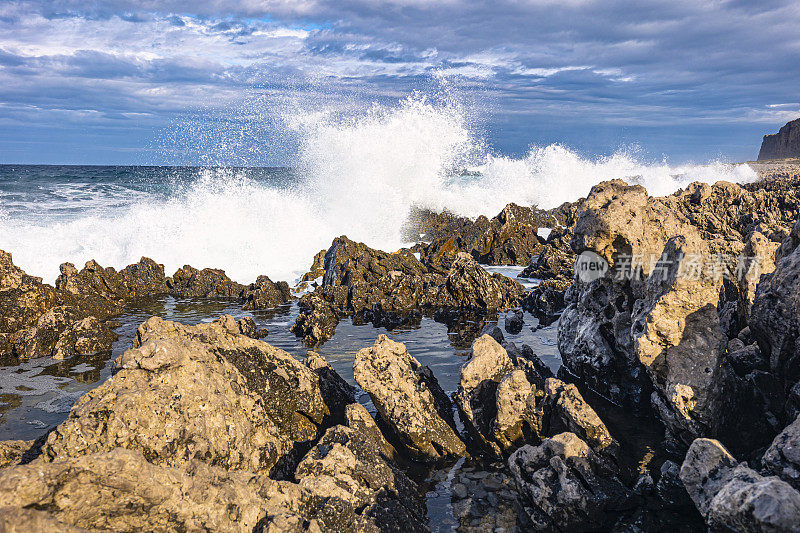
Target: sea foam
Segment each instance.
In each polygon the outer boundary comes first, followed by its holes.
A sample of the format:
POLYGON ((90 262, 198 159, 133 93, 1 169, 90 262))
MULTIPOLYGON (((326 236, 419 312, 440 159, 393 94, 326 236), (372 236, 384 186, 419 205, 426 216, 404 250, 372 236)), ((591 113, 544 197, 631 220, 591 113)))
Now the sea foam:
POLYGON ((652 195, 666 195, 694 181, 752 181, 758 177, 750 167, 713 162, 706 165, 671 166, 665 162, 650 163, 624 150, 610 156, 587 158, 562 145, 534 146, 522 159, 495 155, 488 150, 458 105, 429 102, 424 96, 414 96, 394 106, 376 106, 356 116, 334 118, 326 113, 293 112, 284 117, 287 131, 299 138, 299 147, 293 161, 300 177, 293 185, 272 185, 249 178, 246 171, 227 169, 199 169, 193 181, 177 184, 168 196, 133 193, 128 203, 115 192, 112 209, 98 209, 95 197, 78 216, 20 217, 0 214, 0 248, 13 252, 15 262, 32 274, 54 281, 60 262, 69 261, 80 266, 90 258, 108 266, 123 267, 146 255, 164 264, 169 275, 182 265, 222 268, 235 280, 248 283, 260 274, 291 281, 308 268, 315 253, 330 245, 332 238, 343 234, 381 249, 392 250, 403 245, 401 229, 412 207, 451 211, 467 217, 497 214, 508 202, 550 208, 586 195, 596 182, 617 178, 644 185, 652 195))

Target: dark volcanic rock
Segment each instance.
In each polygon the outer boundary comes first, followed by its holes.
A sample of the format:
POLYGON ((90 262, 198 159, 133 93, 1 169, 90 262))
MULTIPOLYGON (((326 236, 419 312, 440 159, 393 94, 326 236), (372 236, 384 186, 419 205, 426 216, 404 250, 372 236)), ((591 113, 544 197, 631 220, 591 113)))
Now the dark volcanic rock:
POLYGON ((14 265, 10 254, 0 251, 0 353, 11 353, 23 359, 46 356, 68 357, 74 354, 84 354, 109 349, 115 336, 104 321, 122 311, 116 303, 98 294, 77 294, 57 289, 42 282, 41 278, 30 276, 14 265), (59 344, 60 337, 69 327, 70 335, 59 344), (94 319, 85 321, 89 316, 94 319))
MULTIPOLYGON (((499 214, 490 220, 483 216, 473 220, 447 213, 435 214, 429 212, 416 214, 412 225, 416 232, 424 234, 423 240, 429 242, 419 246, 423 262, 431 268, 442 272, 446 271, 459 252, 467 253, 481 264, 500 265, 528 265, 533 257, 543 250, 543 240, 538 235, 538 228, 551 228, 558 225, 565 211, 564 207, 546 211, 510 203, 499 214)), ((420 238, 414 234, 413 239, 420 238)))
MULTIPOLYGON (((665 198, 650 198, 642 187, 615 181, 598 184, 583 203, 574 230, 573 247, 576 252, 592 250, 612 265, 603 277, 589 283, 579 281, 566 294, 567 307, 559 323, 559 349, 569 370, 596 391, 624 405, 653 410, 669 430, 668 437, 674 446, 685 447, 698 435, 716 435, 732 445, 737 441, 750 450, 766 445, 780 428, 775 417, 760 408, 775 403, 768 398, 775 376, 761 376, 742 369, 740 354, 728 361, 728 341, 744 330, 747 315, 752 313, 751 324, 762 311, 751 303, 759 274, 744 253, 770 253, 776 248, 757 237, 757 233, 773 242, 786 234, 800 202, 797 190, 753 185, 747 188, 730 183, 696 184, 665 198)), ((768 274, 771 257, 761 262, 768 274)), ((763 353, 766 346, 759 341, 763 353)))
POLYGON ((257 278, 256 282, 251 284, 242 291, 241 297, 244 301, 244 310, 268 309, 276 307, 291 300, 292 296, 288 283, 284 281, 274 282, 267 276, 262 275, 257 278))
POLYGON ((343 236, 335 239, 325 256, 325 272, 323 284, 301 298, 299 305, 301 311, 292 329, 295 334, 304 338, 306 344, 313 345, 330 338, 340 316, 352 316, 357 321, 366 321, 389 328, 417 323, 423 312, 446 310, 444 322, 450 322, 465 313, 484 313, 512 307, 518 304, 523 291, 521 284, 497 274, 490 275, 467 254, 458 254, 446 276, 432 272, 406 250, 391 254, 370 248, 361 243, 356 243, 343 236))
POLYGON ((773 532, 794 532, 800 530, 800 493, 785 482, 775 477, 763 477, 745 465, 737 462, 719 442, 711 439, 697 439, 691 445, 681 468, 680 476, 690 496, 712 531, 773 532))
POLYGON ((759 161, 771 159, 796 158, 800 158, 800 118, 787 123, 781 128, 777 134, 770 134, 764 136, 758 157, 759 161))
POLYGON ((359 351, 356 356, 353 369, 355 380, 370 396, 383 421, 389 426, 401 447, 400 451, 414 460, 424 462, 437 462, 444 459, 466 455, 466 449, 456 430, 452 415, 452 405, 429 369, 420 365, 407 351, 404 345, 390 339, 384 335, 380 335, 373 346, 359 351))
POLYGON ((207 268, 200 270, 186 264, 174 274, 167 282, 171 294, 183 297, 215 297, 237 299, 242 297, 245 286, 231 280, 223 270, 207 268))
POLYGON ((800 415, 795 421, 784 429, 774 440, 763 456, 762 465, 769 472, 778 476, 800 491, 800 415))
POLYGON ((632 494, 592 451, 587 444, 573 433, 562 433, 546 440, 538 446, 525 445, 509 457, 508 463, 517 485, 521 505, 530 522, 529 529, 535 531, 591 531, 608 530, 623 513, 633 508, 636 502, 632 494))
POLYGON ((168 291, 164 273, 164 266, 144 256, 138 263, 130 265, 118 272, 113 267, 104 268, 93 260, 87 262, 82 270, 78 272, 73 264, 65 263, 60 266, 61 273, 56 282, 56 288, 73 294, 87 296, 91 295, 98 296, 115 301, 121 301, 144 296, 164 294, 168 291))

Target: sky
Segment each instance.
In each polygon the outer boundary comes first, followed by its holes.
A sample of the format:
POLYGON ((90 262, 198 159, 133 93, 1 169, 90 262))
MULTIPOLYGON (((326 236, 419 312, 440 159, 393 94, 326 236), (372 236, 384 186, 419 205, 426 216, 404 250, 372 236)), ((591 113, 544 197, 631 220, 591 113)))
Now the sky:
POLYGON ((391 106, 413 93, 448 93, 459 101, 493 152, 520 155, 533 145, 562 144, 587 154, 608 154, 624 148, 673 162, 738 161, 755 159, 763 136, 800 115, 800 4, 795 1, 683 1, 503 0, 488 2, 448 0, 295 0, 4 1, 0 2, 0 163, 97 164, 201 164, 206 154, 237 137, 250 143, 235 158, 236 164, 291 165, 292 143, 280 118, 284 110, 297 107, 328 112, 356 113, 373 105, 391 106))

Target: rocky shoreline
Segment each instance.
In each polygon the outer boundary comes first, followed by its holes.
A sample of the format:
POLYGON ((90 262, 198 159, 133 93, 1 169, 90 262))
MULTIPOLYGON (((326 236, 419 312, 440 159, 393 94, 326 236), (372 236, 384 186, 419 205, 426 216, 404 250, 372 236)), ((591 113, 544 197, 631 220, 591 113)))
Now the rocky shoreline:
MULTIPOLYGON (((370 531, 800 531, 800 180, 777 177, 750 184, 694 184, 667 197, 650 197, 645 189, 616 180, 597 184, 586 198, 546 211, 510 204, 494 218, 463 219, 447 213, 414 213, 406 229, 418 244, 391 254, 341 236, 313 258, 291 331, 312 349, 333 338, 342 319, 383 329, 415 328, 424 316, 443 324, 470 349, 455 390, 444 390, 434 369, 419 362, 419 351, 382 334, 354 354, 351 385, 320 355, 310 350, 303 361, 269 343, 270 334, 252 319, 227 316, 193 326, 153 317, 140 324, 131 347, 114 361, 113 376, 79 398, 65 420, 34 441, 0 441, 0 522, 3 530, 370 531), (554 374, 529 346, 511 343, 491 318, 507 310, 504 327, 508 335, 527 326, 523 310, 538 318, 537 328, 556 323, 563 366, 554 374), (448 499, 453 524, 434 523, 426 507, 426 492, 448 499), (533 289, 480 265, 515 265, 540 282, 533 289), (588 278, 575 272, 575 260, 589 253, 608 269, 588 278)), ((134 299, 157 295, 227 299, 248 310, 273 308, 297 298, 290 285, 261 276, 250 286, 233 282, 221 270, 184 267, 167 277, 163 266, 147 258, 118 271, 89 261, 81 271, 67 262, 53 287, 15 267, 10 253, 0 252, 0 358, 19 361, 42 357, 78 360, 109 348, 116 339, 115 322, 134 299)))

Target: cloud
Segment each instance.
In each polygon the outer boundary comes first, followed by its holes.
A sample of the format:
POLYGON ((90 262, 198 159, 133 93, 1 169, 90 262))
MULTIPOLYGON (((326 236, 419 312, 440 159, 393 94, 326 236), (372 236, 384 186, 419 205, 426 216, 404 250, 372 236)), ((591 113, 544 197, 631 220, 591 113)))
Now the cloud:
MULTIPOLYGON (((795 100, 800 74, 800 5, 790 0, 755 4, 742 1, 568 1, 391 0, 387 2, 316 0, 114 0, 89 3, 75 0, 21 1, 0 4, 0 122, 22 129, 28 124, 83 124, 83 128, 131 124, 155 131, 187 116, 197 116, 250 101, 258 91, 278 103, 289 97, 314 98, 352 107, 401 97, 445 78, 452 78, 468 100, 484 102, 496 125, 490 139, 500 147, 514 149, 551 138, 543 133, 558 120, 563 142, 609 128, 662 128, 654 150, 685 157, 700 156, 683 147, 671 148, 669 135, 695 133, 700 147, 710 125, 739 129, 749 137, 755 127, 769 131, 800 112, 795 100)), ((744 136, 730 145, 732 153, 744 146, 744 136)))

